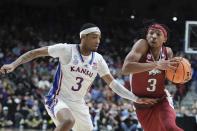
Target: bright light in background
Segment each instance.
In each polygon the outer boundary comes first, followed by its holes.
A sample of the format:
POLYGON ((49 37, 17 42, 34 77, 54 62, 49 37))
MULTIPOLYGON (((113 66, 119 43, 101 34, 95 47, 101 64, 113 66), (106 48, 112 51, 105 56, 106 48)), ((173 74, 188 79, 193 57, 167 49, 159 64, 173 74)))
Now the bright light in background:
POLYGON ((135 15, 132 14, 130 17, 131 19, 135 19, 135 15))
POLYGON ((175 16, 173 17, 172 18, 173 21, 177 21, 179 19, 175 16))
POLYGON ((136 18, 136 14, 135 10, 132 10, 130 17, 130 19, 134 20, 136 18))

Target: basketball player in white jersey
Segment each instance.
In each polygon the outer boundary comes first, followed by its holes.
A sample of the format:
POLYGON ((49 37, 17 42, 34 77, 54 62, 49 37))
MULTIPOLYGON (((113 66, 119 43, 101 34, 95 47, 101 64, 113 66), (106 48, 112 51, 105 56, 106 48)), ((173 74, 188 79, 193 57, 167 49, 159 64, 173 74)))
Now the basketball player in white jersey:
POLYGON ((137 103, 148 104, 154 104, 158 101, 155 99, 143 98, 139 98, 125 88, 116 81, 111 74, 105 61, 101 55, 96 52, 100 42, 101 32, 99 28, 95 25, 91 23, 87 23, 82 26, 80 33, 81 44, 58 44, 51 46, 43 47, 36 49, 30 51, 20 56, 20 57, 10 64, 3 65, 0 70, 3 74, 12 72, 15 68, 22 64, 39 57, 47 56, 51 56, 55 58, 59 58, 59 63, 56 74, 55 74, 53 86, 50 90, 45 100, 45 106, 48 113, 50 115, 56 126, 55 131, 68 131, 71 129, 74 131, 91 131, 93 128, 88 106, 85 104, 84 97, 94 80, 98 73, 103 80, 104 80, 113 91, 124 98, 131 100, 137 103))

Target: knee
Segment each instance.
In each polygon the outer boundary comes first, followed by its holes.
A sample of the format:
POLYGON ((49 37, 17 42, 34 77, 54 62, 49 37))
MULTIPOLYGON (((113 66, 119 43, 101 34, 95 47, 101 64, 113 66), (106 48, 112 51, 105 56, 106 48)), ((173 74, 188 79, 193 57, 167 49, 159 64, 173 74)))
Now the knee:
POLYGON ((68 119, 64 119, 61 123, 61 125, 62 129, 66 129, 71 128, 73 127, 75 123, 75 119, 73 118, 66 118, 68 119))

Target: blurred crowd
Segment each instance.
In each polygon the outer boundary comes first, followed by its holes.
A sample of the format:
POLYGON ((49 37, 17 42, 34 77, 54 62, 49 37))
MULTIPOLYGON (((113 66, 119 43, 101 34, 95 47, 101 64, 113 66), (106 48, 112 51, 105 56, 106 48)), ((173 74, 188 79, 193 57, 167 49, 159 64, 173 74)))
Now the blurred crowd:
MULTIPOLYGON (((1 19, 0 24, 0 66, 11 62, 25 52, 29 50, 44 46, 52 45, 58 43, 79 43, 79 39, 78 34, 80 27, 85 21, 78 16, 80 14, 75 14, 71 11, 62 8, 54 9, 46 9, 31 7, 25 7, 17 5, 13 5, 12 10, 8 6, 1 7, 0 12, 1 19)), ((53 59, 49 57, 41 58, 20 66, 12 73, 0 76, 0 128, 5 127, 40 129, 54 128, 54 125, 44 108, 44 96, 48 91, 52 85, 53 81, 53 75, 56 69, 56 65, 58 64, 58 59, 53 59)), ((134 111, 132 102, 121 98, 112 91, 102 80, 97 77, 91 89, 86 96, 86 101, 89 106, 95 131, 104 131, 108 130, 123 131, 140 131, 141 129, 134 111)), ((103 19, 97 19, 102 17, 97 10, 98 17, 96 18, 90 15, 91 19, 90 20, 101 26, 102 34, 102 40, 99 51, 103 55, 109 66, 111 72, 116 79, 128 89, 129 89, 129 76, 121 76, 120 71, 124 58, 132 46, 137 37, 139 32, 136 28, 140 26, 131 22, 131 24, 126 20, 121 21, 117 19, 113 19, 103 22, 107 17, 103 16, 103 19)), ((197 94, 197 56, 184 54, 181 46, 171 45, 177 56, 183 56, 189 58, 193 71, 192 80, 186 84, 173 85, 167 81, 166 84, 169 88, 170 92, 174 98, 175 108, 177 112, 177 117, 186 116, 195 116, 197 119, 197 100, 188 106, 180 104, 189 90, 197 94)), ((178 31, 173 33, 178 35, 171 41, 174 43, 180 43, 183 39, 178 31)))

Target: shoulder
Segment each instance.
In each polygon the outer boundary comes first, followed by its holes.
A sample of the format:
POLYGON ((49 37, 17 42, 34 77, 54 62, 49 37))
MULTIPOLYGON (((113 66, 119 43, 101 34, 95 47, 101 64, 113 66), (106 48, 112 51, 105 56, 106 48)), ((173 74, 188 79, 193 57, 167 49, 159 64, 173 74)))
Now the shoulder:
POLYGON ((48 46, 48 48, 56 49, 60 49, 64 48, 69 44, 65 43, 59 43, 52 45, 48 46))
POLYGON ((171 48, 166 46, 167 53, 168 52, 172 52, 172 49, 171 48))
POLYGON ((148 43, 147 40, 143 39, 140 39, 136 41, 135 44, 136 45, 143 45, 148 47, 148 43))
POLYGON ((76 44, 72 44, 62 43, 57 43, 57 44, 49 46, 49 48, 53 48, 51 49, 62 51, 69 50, 75 46, 76 46, 76 44))
POLYGON ((167 54, 168 58, 172 58, 173 56, 173 52, 171 48, 170 47, 166 47, 167 54))
POLYGON ((98 52, 94 52, 94 57, 100 61, 100 60, 104 60, 103 56, 99 53, 98 52))
POLYGON ((135 42, 129 54, 128 55, 128 56, 137 57, 138 55, 138 58, 145 55, 147 52, 149 48, 148 42, 144 39, 139 39, 139 40, 135 42))
POLYGON ((95 61, 96 61, 100 64, 106 64, 107 63, 104 57, 100 54, 96 52, 93 54, 95 54, 94 57, 95 61))
POLYGON ((48 52, 50 56, 55 57, 61 57, 62 56, 71 54, 71 50, 72 46, 71 44, 63 43, 59 43, 57 44, 53 44, 55 45, 48 46, 48 52))
POLYGON ((148 42, 144 39, 140 39, 134 43, 132 50, 143 52, 147 51, 149 47, 148 42))

